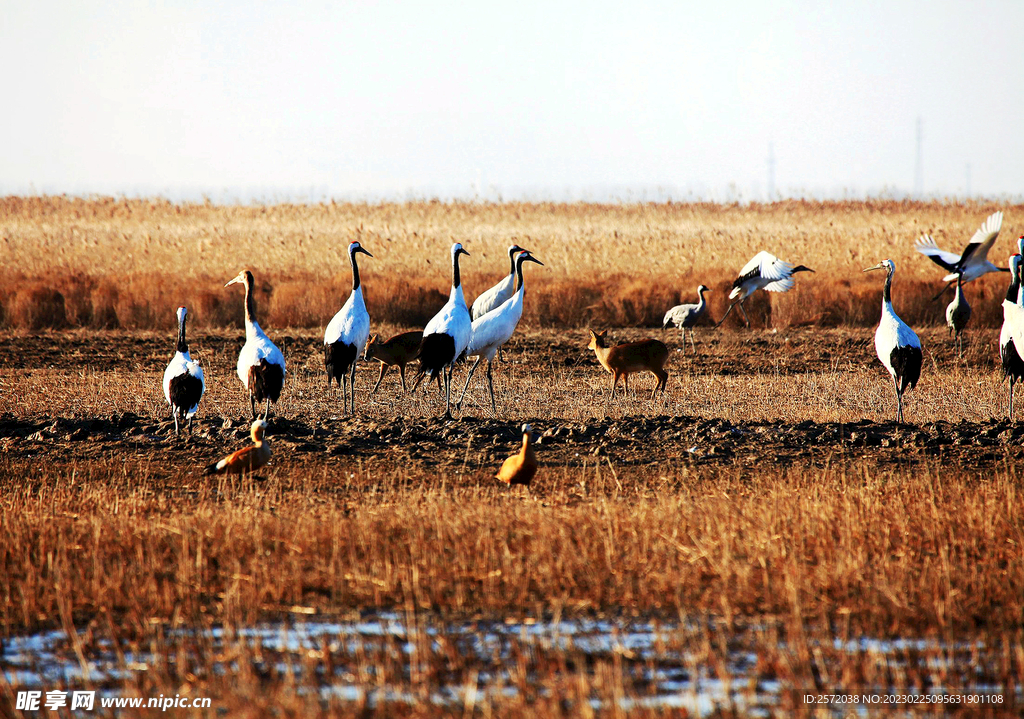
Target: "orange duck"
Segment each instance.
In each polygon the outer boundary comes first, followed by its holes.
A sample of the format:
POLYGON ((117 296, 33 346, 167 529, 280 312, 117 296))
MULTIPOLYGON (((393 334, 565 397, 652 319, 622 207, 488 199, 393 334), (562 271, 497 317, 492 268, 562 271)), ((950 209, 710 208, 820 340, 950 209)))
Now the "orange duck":
POLYGON ((536 473, 539 465, 532 444, 532 427, 528 424, 522 424, 523 437, 522 446, 519 452, 505 460, 496 476, 499 480, 511 486, 518 485, 528 486, 536 473))

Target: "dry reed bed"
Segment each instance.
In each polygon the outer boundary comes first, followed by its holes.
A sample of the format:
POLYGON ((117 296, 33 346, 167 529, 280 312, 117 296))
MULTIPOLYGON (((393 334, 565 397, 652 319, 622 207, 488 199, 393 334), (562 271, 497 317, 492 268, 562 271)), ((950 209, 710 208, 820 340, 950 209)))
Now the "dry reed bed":
MULTIPOLYGON (((913 325, 942 322, 942 306, 931 302, 941 271, 912 250, 913 239, 928 231, 946 248, 959 250, 986 216, 998 208, 1006 213, 1003 236, 1013 238, 1018 206, 880 201, 839 203, 785 202, 768 205, 598 205, 421 203, 248 206, 178 205, 160 201, 42 197, 0 200, 0 231, 9 259, 0 280, 0 323, 30 329, 67 326, 143 328, 170 327, 176 305, 189 304, 197 327, 235 326, 240 322, 239 299, 220 286, 244 264, 256 271, 263 319, 268 326, 323 327, 340 305, 348 286, 346 242, 359 238, 377 257, 363 263, 370 311, 376 320, 420 326, 443 301, 448 281, 447 250, 453 238, 464 242, 473 254, 466 262, 465 283, 471 297, 507 272, 504 249, 513 239, 536 251, 547 266, 530 271, 531 294, 524 321, 535 326, 656 325, 667 307, 689 298, 699 282, 712 286, 711 309, 716 318, 725 311, 727 288, 742 264, 761 248, 819 271, 799 278, 797 291, 786 297, 753 299, 752 316, 771 315, 772 325, 869 325, 877 314, 879 282, 859 272, 886 255, 898 263, 897 307, 913 325)), ((976 326, 998 326, 1004 279, 990 276, 971 285, 976 326)), ((991 259, 1003 263, 1013 244, 1001 239, 991 259)))
POLYGON ((727 468, 620 476, 598 461, 587 469, 548 468, 528 498, 501 491, 489 478, 365 472, 353 465, 325 465, 317 472, 272 469, 263 482, 183 477, 172 467, 119 460, 44 467, 6 459, 2 461, 0 588, 5 633, 50 625, 65 614, 81 626, 112 612, 127 636, 146 637, 151 621, 201 623, 204 616, 243 626, 297 604, 331 612, 372 607, 515 616, 628 611, 650 616, 715 615, 724 618, 782 616, 847 625, 854 634, 915 636, 932 631, 1019 628, 1024 592, 1024 519, 1018 471, 1009 464, 981 479, 937 465, 913 476, 858 461, 842 467, 747 470, 727 468))

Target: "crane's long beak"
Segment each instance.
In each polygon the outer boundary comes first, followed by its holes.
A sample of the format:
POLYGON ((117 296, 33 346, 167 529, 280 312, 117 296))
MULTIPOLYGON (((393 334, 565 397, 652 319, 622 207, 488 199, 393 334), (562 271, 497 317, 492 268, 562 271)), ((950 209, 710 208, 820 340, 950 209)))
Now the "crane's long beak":
POLYGON ((373 256, 370 252, 366 250, 361 247, 359 247, 354 250, 355 253, 362 253, 368 255, 368 256, 373 257, 373 256))
POLYGON ((864 269, 863 272, 867 272, 873 270, 884 269, 884 265, 881 263, 877 264, 877 265, 867 268, 864 269))
POLYGON ((240 283, 244 282, 244 274, 239 274, 239 275, 224 284, 225 287, 236 283, 240 283))
POLYGON ((524 260, 525 261, 531 261, 538 264, 539 265, 544 266, 544 263, 537 259, 533 256, 532 255, 528 255, 524 260))

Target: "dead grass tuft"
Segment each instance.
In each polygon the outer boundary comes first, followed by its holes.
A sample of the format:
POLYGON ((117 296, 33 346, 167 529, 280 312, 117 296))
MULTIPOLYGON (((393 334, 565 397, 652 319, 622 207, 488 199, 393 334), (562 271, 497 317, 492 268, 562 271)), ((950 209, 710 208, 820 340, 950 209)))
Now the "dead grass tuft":
POLYGON ((67 315, 64 296, 54 288, 42 282, 27 282, 14 293, 5 315, 8 320, 14 326, 34 331, 61 328, 67 325, 67 315))

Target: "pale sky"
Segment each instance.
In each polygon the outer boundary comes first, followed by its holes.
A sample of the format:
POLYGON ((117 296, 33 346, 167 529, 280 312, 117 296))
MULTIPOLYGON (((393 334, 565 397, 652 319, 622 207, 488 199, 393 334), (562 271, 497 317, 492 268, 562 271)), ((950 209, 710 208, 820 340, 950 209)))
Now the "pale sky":
POLYGON ((448 198, 766 200, 772 147, 776 193, 785 196, 837 197, 914 191, 918 117, 922 123, 922 180, 926 195, 1020 198, 1024 193, 1024 2, 1014 0, 691 2, 342 2, 6 2, 0 18, 0 61, 4 70, 0 195, 38 193, 158 195, 172 199, 265 200, 448 198))

